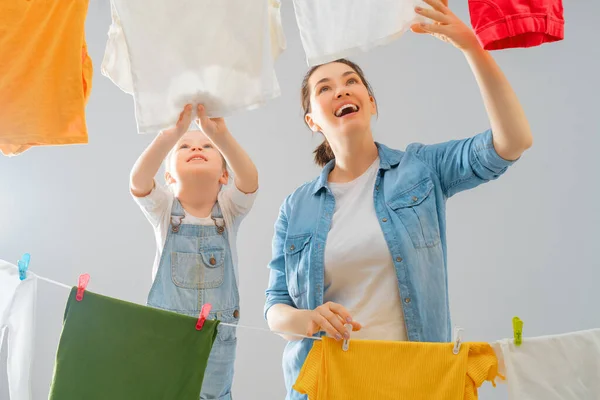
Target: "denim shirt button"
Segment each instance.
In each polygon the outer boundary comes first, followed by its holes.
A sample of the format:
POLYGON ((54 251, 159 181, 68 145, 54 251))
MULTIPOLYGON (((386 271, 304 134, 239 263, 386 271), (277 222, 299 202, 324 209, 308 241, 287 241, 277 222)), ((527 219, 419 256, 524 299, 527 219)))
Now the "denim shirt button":
POLYGON ((405 298, 405 303, 407 303, 407 304, 411 302, 411 299, 409 298, 405 298))
POLYGON ((239 319, 239 311, 237 308, 235 311, 234 309, 233 316, 233 317, 237 319, 238 317, 239 319))
POLYGON ((396 257, 396 261, 398 262, 402 262, 403 261, 402 257, 396 257))
POLYGON ((292 246, 291 244, 290 249, 292 252, 295 248, 295 246, 293 245, 292 246))
POLYGON ((418 197, 414 196, 412 198, 413 203, 414 202, 418 201, 418 197))
POLYGON ((387 222, 387 218, 383 218, 382 220, 383 222, 387 222))

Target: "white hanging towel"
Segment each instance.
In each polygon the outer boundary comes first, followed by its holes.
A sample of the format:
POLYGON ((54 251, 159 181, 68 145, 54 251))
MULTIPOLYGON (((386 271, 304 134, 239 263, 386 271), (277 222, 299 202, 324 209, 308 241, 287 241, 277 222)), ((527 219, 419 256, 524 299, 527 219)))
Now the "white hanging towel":
POLYGON ((337 59, 351 56, 359 52, 365 52, 376 46, 384 45, 398 38, 409 29, 412 24, 427 21, 413 10, 417 6, 432 8, 420 0, 293 0, 297 23, 299 28, 301 39, 309 66, 323 64, 337 59))
POLYGON ((274 62, 287 45, 281 24, 280 0, 171 0, 165 1, 129 0, 111 0, 112 23, 110 27, 101 72, 125 92, 133 95, 138 133, 156 133, 175 124, 185 104, 204 104, 209 117, 225 117, 240 111, 255 109, 281 94, 274 68, 274 62))
POLYGON ((4 338, 8 333, 8 348, 7 367, 9 399, 14 400, 32 400, 31 383, 31 373, 34 345, 35 311, 37 292, 37 276, 28 270, 26 277, 23 281, 20 281, 18 267, 0 259, 0 349, 4 338))
POLYGON ((585 400, 600 399, 600 329, 596 329, 557 335, 528 338, 523 338, 521 346, 516 346, 513 339, 505 339, 491 344, 497 355, 499 362, 499 373, 505 376, 509 395, 509 399, 522 400, 585 400))

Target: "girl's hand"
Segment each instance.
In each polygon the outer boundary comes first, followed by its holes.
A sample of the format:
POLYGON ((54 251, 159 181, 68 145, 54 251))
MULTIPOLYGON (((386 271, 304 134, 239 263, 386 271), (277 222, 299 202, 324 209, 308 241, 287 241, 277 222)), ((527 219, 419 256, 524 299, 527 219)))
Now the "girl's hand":
POLYGON ((361 325, 357 322, 353 321, 349 313, 344 307, 339 304, 331 302, 328 302, 309 312, 309 324, 307 334, 307 336, 311 336, 318 332, 323 331, 338 340, 349 338, 349 332, 346 331, 344 324, 351 323, 353 327, 353 331, 361 329, 361 325))
POLYGON ((188 129, 192 119, 192 115, 191 113, 193 108, 191 104, 187 104, 184 108, 180 115, 175 127, 163 130, 162 133, 165 135, 174 136, 178 139, 186 133, 188 129))
POLYGON ((418 7, 414 8, 416 13, 434 21, 433 23, 426 23, 416 24, 411 27, 412 32, 422 34, 427 33, 443 41, 451 43, 460 50, 465 51, 481 47, 472 29, 462 22, 448 7, 448 0, 422 0, 434 9, 426 9, 418 7))
POLYGON ((228 133, 228 129, 223 118, 211 118, 207 117, 205 109, 203 105, 198 105, 197 110, 198 119, 197 120, 198 124, 205 135, 211 140, 218 139, 228 133))

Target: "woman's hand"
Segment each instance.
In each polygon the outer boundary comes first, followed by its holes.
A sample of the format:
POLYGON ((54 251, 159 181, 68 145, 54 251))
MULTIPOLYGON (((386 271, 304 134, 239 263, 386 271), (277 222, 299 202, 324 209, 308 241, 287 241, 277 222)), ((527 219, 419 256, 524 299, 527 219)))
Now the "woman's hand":
POLYGON ((309 322, 307 333, 308 336, 311 336, 318 332, 323 331, 338 340, 350 338, 350 334, 343 325, 349 323, 353 326, 353 331, 361 330, 361 326, 358 322, 354 322, 348 310, 339 304, 331 302, 327 302, 313 310, 308 312, 309 322))
POLYGON ((434 9, 426 9, 418 7, 414 8, 416 13, 432 20, 434 23, 426 23, 416 24, 411 27, 412 32, 422 34, 430 34, 441 40, 452 44, 459 49, 463 51, 467 51, 479 47, 481 47, 472 29, 460 20, 447 6, 448 0, 422 0, 434 9))
POLYGON ((533 137, 527 119, 520 103, 510 84, 491 55, 481 47, 473 31, 468 27, 447 8, 447 0, 422 0, 433 8, 432 10, 416 9, 417 13, 434 21, 434 23, 413 25, 412 30, 417 33, 428 33, 440 39, 451 43, 456 47, 462 50, 474 74, 480 89, 493 133, 493 141, 494 149, 500 157, 506 160, 516 160, 532 145, 533 137))

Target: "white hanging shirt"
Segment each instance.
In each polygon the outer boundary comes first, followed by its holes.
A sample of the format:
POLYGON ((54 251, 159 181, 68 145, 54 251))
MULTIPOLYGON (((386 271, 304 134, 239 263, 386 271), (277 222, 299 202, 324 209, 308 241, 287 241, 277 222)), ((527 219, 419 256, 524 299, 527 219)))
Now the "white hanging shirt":
POLYGON ((345 183, 328 183, 335 199, 335 208, 325 246, 324 291, 324 302, 330 301, 340 304, 349 310, 354 320, 362 324, 362 329, 352 333, 352 338, 375 340, 408 340, 395 266, 376 214, 373 193, 380 162, 378 157, 367 171, 353 181, 345 183))
POLYGON ((225 117, 239 111, 253 109, 280 95, 280 90, 274 69, 274 61, 286 47, 280 16, 280 0, 171 0, 150 3, 146 0, 111 0, 112 24, 110 28, 101 71, 120 88, 134 97, 138 133, 155 133, 175 125, 180 113, 186 104, 204 104, 209 117, 225 117))
POLYGON ((4 338, 8 333, 8 346, 7 369, 9 398, 13 400, 29 400, 33 399, 31 391, 34 344, 37 288, 37 276, 31 272, 27 271, 26 277, 22 282, 19 277, 18 267, 0 259, 0 349, 4 338))
POLYGON ((415 13, 414 7, 432 8, 420 0, 293 0, 297 23, 299 28, 301 39, 309 66, 314 66, 350 56, 361 51, 367 51, 376 46, 385 44, 400 37, 412 24, 426 21, 427 19, 415 13))
POLYGON ((553 335, 530 338, 523 338, 521 346, 516 346, 513 339, 505 339, 491 344, 499 360, 499 373, 505 376, 510 399, 531 400, 567 400, 600 399, 600 329, 595 329, 558 335, 553 335))

